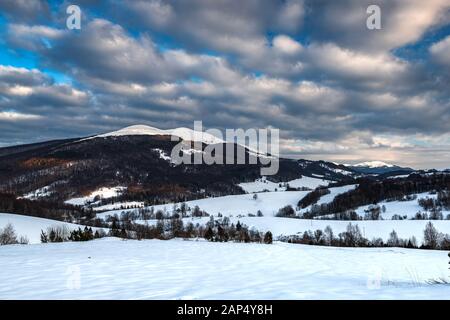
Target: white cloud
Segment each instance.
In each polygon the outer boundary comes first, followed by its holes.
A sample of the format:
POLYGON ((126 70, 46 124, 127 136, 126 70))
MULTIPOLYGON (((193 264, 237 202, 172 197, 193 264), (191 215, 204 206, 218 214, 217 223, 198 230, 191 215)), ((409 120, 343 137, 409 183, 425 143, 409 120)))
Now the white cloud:
POLYGON ((0 121, 12 121, 31 120, 36 120, 42 118, 41 116, 37 115, 29 114, 25 114, 17 112, 11 111, 0 111, 0 121))
POLYGON ((308 49, 309 61, 317 68, 339 75, 356 79, 379 80, 383 81, 392 77, 397 77, 402 75, 407 69, 407 63, 389 54, 377 53, 370 54, 340 47, 332 43, 320 44, 313 43, 308 49))
POLYGON ((297 54, 301 51, 302 47, 301 44, 290 37, 285 35, 279 35, 273 38, 273 45, 275 49, 283 53, 285 53, 291 55, 297 54))

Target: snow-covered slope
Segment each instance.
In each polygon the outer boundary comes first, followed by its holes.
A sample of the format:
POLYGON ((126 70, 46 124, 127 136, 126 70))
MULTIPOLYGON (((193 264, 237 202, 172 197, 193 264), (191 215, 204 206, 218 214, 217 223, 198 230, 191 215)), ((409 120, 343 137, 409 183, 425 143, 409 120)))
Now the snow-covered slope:
POLYGON ((98 197, 102 199, 106 199, 115 197, 119 195, 127 188, 125 187, 120 186, 116 187, 111 187, 113 188, 105 187, 101 188, 89 194, 88 196, 69 199, 69 200, 65 201, 65 203, 73 205, 77 205, 81 206, 85 205, 94 201, 96 197, 98 197))
POLYGON ((345 193, 357 187, 357 185, 345 185, 345 186, 330 188, 329 187, 330 193, 328 194, 323 196, 319 199, 317 203, 318 205, 323 204, 329 203, 333 201, 336 196, 340 194, 345 193))
MULTIPOLYGON (((434 199, 438 198, 436 194, 431 194, 426 192, 426 193, 415 194, 417 199, 406 201, 384 201, 377 204, 379 207, 385 206, 385 212, 382 212, 381 215, 383 219, 392 219, 392 216, 397 215, 402 217, 406 216, 407 219, 411 219, 414 218, 415 214, 419 212, 426 213, 423 208, 419 205, 418 201, 422 198, 427 198, 434 199)), ((365 211, 371 206, 369 205, 360 207, 355 211, 362 217, 364 217, 365 211)), ((450 214, 450 211, 446 210, 442 210, 443 218, 450 214)))
MULTIPOLYGON (((186 203, 190 208, 194 208, 197 205, 203 210, 212 215, 217 215, 220 213, 227 216, 247 215, 250 213, 255 215, 259 209, 265 215, 273 216, 277 213, 279 209, 287 205, 291 205, 295 208, 299 200, 305 196, 309 191, 287 191, 285 192, 263 192, 257 194, 257 199, 254 199, 252 194, 236 195, 232 195, 228 196, 188 201, 186 203)), ((171 204, 166 204, 153 206, 155 212, 158 210, 162 210, 171 213, 175 204, 171 204)), ((103 218, 109 215, 119 214, 123 211, 132 211, 133 209, 127 210, 115 210, 97 214, 97 217, 103 218)), ((175 206, 179 208, 182 203, 176 203, 175 206)))
POLYGON ((294 188, 299 188, 303 187, 313 189, 321 185, 326 186, 333 181, 303 176, 302 178, 296 179, 290 181, 278 183, 272 182, 268 180, 264 177, 257 179, 253 182, 240 183, 239 186, 245 191, 249 193, 261 192, 266 191, 285 191, 287 186, 294 188))
POLYGON ((448 286, 427 284, 442 277, 448 279, 448 261, 447 252, 442 251, 389 248, 339 248, 310 246, 282 243, 275 243, 271 245, 172 240, 123 241, 112 239, 103 239, 94 241, 24 246, 0 246, 0 259, 2 271, 0 275, 0 299, 233 299, 237 300, 248 299, 449 299, 448 286))
MULTIPOLYGON (((29 240, 30 244, 40 243, 40 238, 41 230, 46 231, 48 227, 61 226, 65 226, 69 230, 79 229, 79 227, 83 228, 85 227, 80 225, 53 220, 21 215, 6 213, 0 213, 0 228, 4 228, 8 223, 12 224, 18 236, 26 236, 29 240)), ((97 230, 94 227, 93 230, 97 230)))
POLYGON ((51 186, 45 186, 34 191, 26 194, 22 197, 20 198, 23 198, 31 200, 36 200, 42 198, 44 198, 49 196, 54 192, 52 191, 51 190, 51 186))
POLYGON ((208 133, 195 131, 191 129, 182 127, 180 128, 170 129, 164 130, 144 125, 134 125, 115 131, 95 136, 89 139, 103 137, 119 136, 138 135, 171 135, 176 136, 186 141, 198 141, 202 142, 206 144, 213 144, 222 143, 225 141, 218 138, 208 133))
POLYGON ((319 198, 319 199, 316 203, 309 206, 300 210, 299 213, 302 214, 311 210, 312 206, 326 204, 332 202, 337 195, 347 192, 355 188, 358 185, 345 185, 345 186, 329 188, 330 193, 323 196, 319 198))

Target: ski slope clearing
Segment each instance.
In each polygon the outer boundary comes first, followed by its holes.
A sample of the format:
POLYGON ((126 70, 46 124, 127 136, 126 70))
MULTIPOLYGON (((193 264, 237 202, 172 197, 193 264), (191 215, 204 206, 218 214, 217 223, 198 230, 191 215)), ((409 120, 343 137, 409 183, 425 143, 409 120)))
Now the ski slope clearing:
POLYGON ((323 204, 329 203, 333 201, 336 196, 340 194, 345 193, 356 188, 358 186, 356 185, 348 185, 344 186, 331 188, 329 188, 330 192, 329 194, 323 196, 319 199, 317 203, 318 205, 323 204))
MULTIPOLYGON (((403 217, 406 216, 407 219, 412 219, 417 212, 427 212, 419 205, 418 201, 422 198, 436 199, 438 195, 427 193, 421 193, 414 195, 418 198, 414 200, 404 201, 394 201, 388 202, 384 201, 377 204, 380 206, 384 206, 386 209, 386 211, 381 213, 382 219, 392 219, 392 216, 399 215, 403 217)), ((356 210, 359 216, 364 217, 365 211, 371 206, 369 205, 360 207, 356 210)), ((450 214, 450 211, 446 210, 442 210, 443 218, 450 214)))
MULTIPOLYGON (((295 208, 299 200, 305 196, 309 191, 287 191, 285 192, 263 192, 257 194, 257 199, 254 199, 252 194, 236 195, 188 201, 185 203, 192 209, 198 205, 200 209, 204 210, 210 214, 216 216, 220 213, 223 215, 239 215, 256 214, 260 210, 264 215, 271 216, 275 215, 279 209, 287 205, 291 205, 295 208)), ((156 210, 154 211, 160 210, 172 212, 174 204, 165 204, 163 205, 156 205, 152 207, 156 210)), ((115 210, 97 214, 97 217, 104 218, 109 215, 119 214, 123 211, 132 211, 133 209, 127 210, 115 210)), ((175 206, 180 207, 181 203, 176 203, 175 206)))
POLYGON ((81 206, 94 202, 97 197, 102 199, 106 199, 115 197, 121 194, 126 188, 127 187, 123 187, 120 186, 116 187, 111 187, 113 188, 105 187, 101 188, 93 192, 87 196, 85 197, 73 198, 66 201, 65 202, 65 203, 73 205, 77 205, 81 206))
POLYGON ((206 144, 213 144, 224 143, 224 140, 218 138, 213 135, 206 132, 196 131, 189 128, 183 128, 185 127, 164 130, 144 125, 134 125, 116 131, 103 134, 88 138, 83 140, 95 138, 100 138, 116 136, 143 135, 147 135, 151 136, 156 135, 162 135, 175 136, 180 138, 186 141, 198 141, 202 142, 206 144))
POLYGON ((144 207, 144 202, 136 201, 128 201, 126 202, 120 202, 94 207, 91 208, 95 211, 104 211, 109 210, 107 211, 115 210, 119 210, 122 208, 140 208, 144 207))
MULTIPOLYGON (((48 227, 65 226, 69 231, 74 230, 80 228, 78 227, 84 228, 84 226, 76 224, 68 223, 54 220, 28 216, 6 213, 0 213, 0 229, 5 227, 8 223, 12 224, 18 236, 26 236, 28 239, 30 244, 35 244, 40 243, 40 238, 41 230, 46 231, 48 227)), ((97 228, 93 228, 94 232, 97 228)))
POLYGON ((347 192, 357 187, 357 185, 347 185, 339 187, 329 188, 330 193, 323 196, 314 204, 307 207, 299 210, 299 212, 301 215, 311 210, 312 206, 317 205, 326 204, 332 202, 337 195, 347 192))
POLYGON ((449 285, 429 284, 430 280, 449 277, 447 252, 440 251, 387 248, 340 248, 308 246, 282 243, 275 243, 271 245, 234 243, 211 243, 203 241, 170 240, 124 241, 113 239, 103 239, 94 241, 22 246, 18 245, 0 247, 0 261, 2 268, 0 275, 0 299, 234 299, 238 300, 247 299, 449 299, 449 285))
POLYGON ((53 191, 49 190, 51 189, 51 186, 46 186, 42 188, 40 188, 34 191, 24 195, 22 198, 28 199, 31 200, 36 200, 38 199, 47 197, 53 194, 53 191))
POLYGON ((277 183, 269 181, 265 177, 257 179, 253 182, 240 183, 239 185, 245 192, 250 193, 254 193, 266 191, 285 191, 287 186, 294 188, 299 188, 306 187, 304 188, 314 189, 321 185, 326 186, 333 181, 303 176, 302 178, 296 179, 286 182, 277 183))

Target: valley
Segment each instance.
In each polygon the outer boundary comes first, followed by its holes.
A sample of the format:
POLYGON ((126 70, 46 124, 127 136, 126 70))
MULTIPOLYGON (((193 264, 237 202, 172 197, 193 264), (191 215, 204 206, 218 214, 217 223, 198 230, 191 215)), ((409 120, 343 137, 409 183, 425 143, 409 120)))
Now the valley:
MULTIPOLYGON (((0 298, 43 299, 216 299, 355 299, 443 299, 449 279, 446 250, 450 250, 450 208, 449 204, 450 174, 445 170, 415 170, 379 162, 372 162, 351 166, 322 161, 280 159, 279 172, 273 176, 260 176, 259 169, 263 164, 219 165, 196 165, 174 164, 169 156, 173 143, 167 134, 178 131, 134 126, 114 132, 91 137, 0 149, 0 232, 13 229, 18 241, 0 247, 0 258, 4 272, 0 277, 5 286, 0 289, 0 298)), ((186 137, 197 135, 182 127, 181 133, 188 155, 198 151, 186 137)), ((211 144, 225 142, 209 136, 201 139, 202 149, 211 144)), ((263 156, 245 149, 248 157, 263 156)))

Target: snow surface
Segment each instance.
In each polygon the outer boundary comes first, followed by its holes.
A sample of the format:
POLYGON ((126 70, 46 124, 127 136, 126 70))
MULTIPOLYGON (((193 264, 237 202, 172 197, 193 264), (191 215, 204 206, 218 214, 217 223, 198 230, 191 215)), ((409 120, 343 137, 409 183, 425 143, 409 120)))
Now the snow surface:
MULTIPOLYGON (((295 208, 299 200, 305 196, 310 191, 286 191, 284 192, 263 192, 257 194, 257 200, 253 199, 253 194, 234 195, 212 198, 207 198, 198 200, 188 201, 185 203, 192 209, 197 205, 203 210, 212 215, 217 215, 220 213, 224 215, 246 215, 250 213, 256 214, 259 209, 265 215, 273 216, 277 213, 279 209, 287 205, 291 205, 295 208)), ((173 203, 169 204, 157 205, 153 206, 155 211, 160 210, 172 212, 174 205, 173 203)), ((104 218, 109 215, 119 214, 123 211, 131 211, 134 209, 129 209, 127 210, 117 210, 109 211, 97 214, 97 217, 104 218)), ((179 208, 181 203, 174 204, 179 208)))
MULTIPOLYGON (((29 243, 32 244, 40 243, 40 238, 41 230, 46 231, 48 227, 65 226, 69 231, 72 230, 78 229, 79 227, 84 228, 84 226, 76 224, 68 223, 54 220, 28 216, 6 213, 0 213, 0 229, 5 227, 8 223, 12 224, 18 236, 25 236, 29 239, 29 243)), ((93 228, 94 232, 98 228, 93 228)), ((0 253, 1 256, 1 250, 0 253)))
POLYGON ((330 193, 328 194, 323 196, 318 200, 317 204, 324 204, 332 202, 336 196, 340 194, 345 193, 356 188, 358 186, 356 185, 345 185, 345 186, 330 188, 329 187, 330 193))
MULTIPOLYGON (((259 209, 265 216, 274 216, 280 208, 290 205, 295 209, 299 200, 300 200, 310 192, 308 191, 285 191, 279 192, 274 191, 270 192, 261 192, 257 193, 257 200, 253 199, 253 194, 235 195, 187 201, 186 204, 192 209, 196 206, 210 214, 217 216, 220 212, 223 216, 257 214, 259 209)), ((121 211, 132 211, 135 209, 119 209, 122 204, 117 202, 115 209, 110 205, 95 208, 96 211, 105 210, 111 210, 102 213, 98 213, 96 217, 103 218, 116 214, 120 215, 121 211)), ((278 184, 267 181, 267 183, 259 181, 246 184, 244 189, 248 192, 256 192, 267 187, 280 189, 278 184)), ((324 203, 331 202, 336 195, 347 191, 355 187, 355 185, 346 185, 348 186, 330 188, 331 193, 321 198, 318 203, 324 203)), ((303 177, 303 178, 290 181, 289 185, 293 187, 298 187, 307 185, 311 186, 315 183, 320 183, 325 180, 303 177)), ((159 210, 172 212, 174 205, 179 208, 182 203, 169 203, 167 204, 157 205, 153 206, 155 212, 159 210)), ((302 212, 307 211, 308 207, 300 211, 302 212)))
POLYGON ((144 202, 134 201, 128 201, 126 202, 117 202, 113 204, 110 204, 94 207, 91 208, 95 211, 103 211, 120 210, 123 206, 123 208, 127 208, 128 207, 133 208, 135 207, 140 208, 144 207, 144 202))
POLYGON ((121 194, 126 188, 127 187, 116 186, 118 187, 107 188, 109 187, 104 187, 97 190, 85 197, 73 198, 66 201, 65 202, 65 203, 73 205, 78 205, 82 206, 94 201, 94 200, 97 196, 103 199, 106 199, 115 197, 121 194))
POLYGON ((171 157, 164 152, 164 150, 157 148, 152 149, 156 151, 159 153, 160 158, 167 161, 171 161, 171 157))
POLYGON ((51 186, 46 186, 41 188, 40 188, 27 194, 23 195, 22 199, 23 198, 31 200, 38 200, 36 199, 47 197, 52 195, 53 193, 54 192, 50 190, 51 188, 51 186))
POLYGON ((312 205, 317 205, 326 204, 332 202, 337 195, 347 192, 357 187, 357 185, 345 185, 345 186, 329 188, 330 193, 321 197, 320 198, 316 203, 300 210, 299 212, 302 214, 306 212, 311 210, 312 205))
MULTIPOLYGON (((203 210, 216 217, 220 214, 231 217, 231 221, 235 224, 238 220, 261 231, 270 231, 275 235, 293 235, 308 230, 325 229, 329 224, 336 234, 345 231, 348 223, 358 224, 365 237, 369 239, 380 237, 387 241, 390 231, 395 230, 401 238, 409 238, 415 236, 420 243, 423 237, 423 231, 428 220, 390 220, 393 214, 406 215, 410 217, 414 216, 420 209, 416 201, 422 197, 427 197, 427 193, 419 194, 417 200, 399 202, 383 202, 387 209, 382 215, 385 220, 374 221, 370 220, 362 221, 340 221, 333 220, 281 218, 274 217, 280 208, 290 204, 295 209, 299 200, 303 198, 310 191, 285 191, 281 192, 265 192, 257 193, 257 200, 253 199, 253 194, 235 195, 189 201, 185 203, 192 209, 197 205, 203 210), (265 217, 248 217, 248 214, 256 215, 259 209, 265 217)), ((348 185, 340 187, 330 188, 331 193, 320 198, 317 204, 328 203, 337 195, 352 189, 357 185, 348 185)), ((450 234, 450 220, 437 220, 432 222, 439 231, 450 234)), ((166 204, 153 206, 155 212, 159 210, 171 213, 175 205, 178 209, 182 203, 166 204)), ((122 211, 132 211, 136 209, 127 209, 123 210, 114 210, 98 213, 96 217, 103 218, 116 214, 120 216, 122 211)), ((207 216, 203 218, 185 218, 184 223, 190 222, 204 224, 210 220, 207 216)), ((364 206, 355 211, 364 217, 364 209, 369 206, 364 206)), ((309 207, 298 211, 303 214, 309 207)), ((157 220, 147 220, 151 224, 157 220)), ((144 224, 146 221, 137 221, 144 224)), ((443 212, 445 216, 448 212, 443 212)))
MULTIPOLYGON (((405 216, 409 219, 413 218, 417 212, 427 213, 417 202, 422 198, 428 198, 437 199, 437 194, 431 194, 425 193, 416 194, 417 199, 408 201, 394 201, 388 202, 384 201, 377 204, 381 207, 384 205, 386 209, 386 212, 380 214, 385 219, 391 219, 393 215, 405 216)), ((359 216, 364 217, 365 211, 371 206, 369 205, 359 207, 359 208, 355 210, 359 216)), ((443 217, 445 218, 450 212, 450 211, 446 210, 442 210, 443 217)))
POLYGON ((264 177, 257 179, 253 182, 247 182, 238 184, 245 192, 249 193, 253 193, 265 191, 265 190, 270 191, 286 191, 286 184, 293 188, 298 188, 305 187, 310 189, 314 189, 320 185, 325 186, 334 181, 315 178, 303 176, 300 178, 285 182, 276 183, 268 180, 264 177), (282 185, 280 188, 280 184, 282 185))
POLYGON ((0 247, 0 264, 2 268, 0 275, 0 299, 234 299, 238 300, 247 299, 449 299, 449 285, 429 284, 430 280, 442 278, 449 279, 447 252, 441 251, 388 248, 339 248, 310 246, 282 243, 271 244, 215 243, 200 241, 169 240, 123 241, 115 239, 102 239, 88 242, 73 242, 22 246, 18 245, 0 247))

